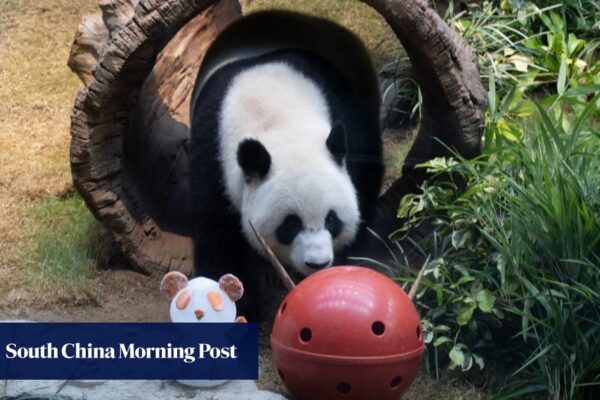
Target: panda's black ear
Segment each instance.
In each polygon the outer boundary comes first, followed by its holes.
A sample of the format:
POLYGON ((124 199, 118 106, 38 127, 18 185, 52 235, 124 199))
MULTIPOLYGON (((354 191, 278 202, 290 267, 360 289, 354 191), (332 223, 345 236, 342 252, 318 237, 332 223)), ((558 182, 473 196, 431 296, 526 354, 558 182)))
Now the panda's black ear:
POLYGON ((342 165, 345 158, 348 152, 347 138, 345 126, 342 121, 336 121, 333 125, 329 135, 326 142, 327 148, 328 148, 337 164, 342 165))
POLYGON ((271 156, 264 146, 257 140, 253 139, 244 139, 239 145, 237 153, 237 160, 247 179, 257 178, 262 179, 266 176, 269 171, 271 164, 271 156))

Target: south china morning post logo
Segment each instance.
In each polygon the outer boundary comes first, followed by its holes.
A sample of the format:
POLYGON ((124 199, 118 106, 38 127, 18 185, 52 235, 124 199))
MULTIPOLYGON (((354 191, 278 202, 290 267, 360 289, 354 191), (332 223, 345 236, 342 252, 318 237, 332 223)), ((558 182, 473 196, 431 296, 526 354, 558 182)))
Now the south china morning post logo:
POLYGON ((185 363, 192 363, 200 359, 234 359, 238 358, 236 345, 221 348, 215 347, 208 343, 199 343, 197 347, 186 347, 174 346, 170 343, 163 347, 140 347, 133 343, 119 343, 118 347, 97 347, 90 343, 84 345, 77 343, 65 343, 59 348, 50 342, 38 347, 20 347, 15 343, 7 343, 6 348, 6 359, 13 359, 113 359, 179 359, 185 363))
POLYGON ((258 379, 258 329, 256 324, 130 323, 125 324, 113 323, 104 324, 98 323, 53 324, 39 323, 2 323, 0 327, 0 379, 258 379))

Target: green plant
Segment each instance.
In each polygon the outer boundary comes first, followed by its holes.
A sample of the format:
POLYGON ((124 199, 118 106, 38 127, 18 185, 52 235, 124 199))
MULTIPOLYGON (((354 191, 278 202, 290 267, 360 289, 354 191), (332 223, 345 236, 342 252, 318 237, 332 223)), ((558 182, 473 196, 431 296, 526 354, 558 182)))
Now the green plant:
POLYGON ((540 14, 540 19, 547 30, 544 35, 530 38, 525 42, 525 46, 529 49, 536 60, 541 70, 536 77, 537 81, 544 83, 562 82, 563 87, 570 82, 576 83, 589 68, 589 64, 593 61, 593 52, 588 46, 587 42, 568 30, 566 23, 557 11, 552 11, 546 14, 540 14))
POLYGON ((485 82, 494 79, 502 95, 515 84, 528 91, 560 82, 577 85, 582 76, 597 66, 596 50, 600 44, 599 39, 592 37, 587 41, 577 36, 564 19, 564 7, 562 3, 544 4, 541 8, 531 2, 518 1, 516 6, 510 6, 511 2, 484 2, 481 7, 474 7, 470 12, 453 15, 451 7, 448 20, 478 53, 480 66, 484 72, 483 77, 485 82))
MULTIPOLYGON (((511 100, 518 102, 532 94, 546 96, 555 93, 557 85, 560 93, 568 89, 600 82, 600 62, 597 55, 600 44, 600 35, 590 35, 593 26, 577 30, 564 19, 566 10, 584 9, 582 4, 577 7, 573 3, 588 0, 572 0, 570 9, 562 3, 545 2, 505 1, 484 1, 456 14, 451 1, 444 17, 448 24, 459 32, 466 41, 477 53, 483 84, 487 86, 493 85, 497 96, 501 99, 506 98, 514 87, 516 92, 510 94, 511 100)), ((396 60, 383 66, 380 74, 384 79, 384 102, 388 107, 387 121, 394 123, 394 119, 414 120, 422 106, 417 84, 412 78, 409 62, 404 54, 400 54, 396 60)), ((497 121, 500 129, 507 133, 506 125, 511 119, 507 118, 503 121, 497 121)))
POLYGON ((556 5, 560 5, 561 17, 570 31, 575 32, 589 38, 597 38, 600 31, 600 4, 594 0, 564 0, 560 1, 554 0, 533 0, 529 2, 521 0, 502 0, 501 3, 503 9, 508 11, 521 10, 532 5, 542 8, 546 8, 556 5))
POLYGON ((409 58, 405 54, 383 65, 378 72, 381 81, 382 91, 382 101, 385 114, 384 126, 395 126, 412 122, 416 122, 421 117, 422 105, 422 99, 419 87, 413 76, 409 58))
MULTIPOLYGON (((477 364, 481 369, 492 360, 512 370, 512 389, 504 393, 505 398, 521 396, 528 393, 542 392, 554 399, 582 399, 600 393, 600 173, 600 128, 597 105, 600 98, 600 88, 593 86, 567 90, 538 106, 513 136, 528 132, 519 140, 496 139, 478 159, 436 159, 422 165, 439 178, 424 184, 422 193, 405 197, 400 204, 399 215, 407 220, 405 227, 395 235, 401 244, 433 256, 418 297, 424 320, 425 337, 437 363, 447 360, 450 366, 468 370, 477 364), (418 242, 410 239, 409 232, 424 224, 430 226, 431 233, 418 242), (465 182, 468 190, 461 190, 465 182)), ((497 118, 486 130, 497 129, 497 118)))

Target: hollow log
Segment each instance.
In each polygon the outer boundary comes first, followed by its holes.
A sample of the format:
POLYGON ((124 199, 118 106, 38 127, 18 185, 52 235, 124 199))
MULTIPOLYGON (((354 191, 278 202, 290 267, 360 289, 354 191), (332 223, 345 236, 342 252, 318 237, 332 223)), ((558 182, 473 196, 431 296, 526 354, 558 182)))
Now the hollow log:
MULTIPOLYGON (((159 275, 169 270, 178 270, 190 275, 192 268, 192 244, 189 234, 187 163, 190 100, 197 72, 209 45, 224 28, 241 16, 240 4, 233 0, 100 0, 101 15, 85 17, 76 35, 68 64, 86 85, 78 94, 72 114, 70 159, 74 184, 95 216, 110 232, 123 253, 139 271, 159 275)), ((384 237, 401 223, 396 217, 396 210, 403 195, 417 191, 425 175, 414 168, 416 164, 448 153, 438 139, 464 156, 473 157, 479 153, 485 105, 485 94, 481 84, 474 53, 423 0, 364 0, 386 19, 404 46, 410 58, 423 94, 424 114, 417 138, 405 161, 402 175, 380 199, 374 230, 384 237)))
MULTIPOLYGON (((397 217, 397 209, 403 196, 409 193, 416 193, 426 177, 425 171, 414 166, 436 157, 448 156, 448 147, 465 157, 471 158, 480 154, 486 99, 479 73, 477 55, 464 41, 457 32, 449 28, 435 10, 428 6, 426 1, 363 0, 384 17, 397 36, 409 57, 423 97, 423 113, 418 134, 403 164, 402 174, 380 198, 373 229, 383 238, 399 228, 400 222, 397 217)), ((366 244, 358 250, 371 248, 372 242, 366 244)))
POLYGON ((89 84, 93 80, 92 71, 98 61, 101 51, 102 46, 108 38, 109 32, 101 15, 94 14, 86 16, 81 20, 74 42, 77 44, 72 47, 68 61, 68 65, 78 76, 85 85, 89 84))
POLYGON ((74 184, 95 216, 108 230, 123 253, 135 268, 150 274, 162 274, 169 270, 179 270, 189 275, 192 270, 192 243, 190 237, 171 232, 158 226, 149 207, 149 203, 140 198, 132 181, 145 171, 162 171, 162 175, 152 177, 155 181, 165 183, 163 195, 168 198, 177 186, 171 179, 185 180, 185 175, 180 176, 176 168, 186 161, 176 157, 184 148, 189 128, 188 124, 189 102, 196 74, 206 48, 221 30, 241 15, 239 2, 232 0, 211 1, 183 0, 172 1, 150 0, 129 2, 115 0, 100 2, 108 36, 97 32, 96 37, 105 37, 106 41, 97 45, 88 57, 98 54, 97 61, 91 70, 87 70, 89 63, 77 63, 75 57, 81 57, 88 40, 94 34, 79 32, 76 36, 69 64, 87 85, 79 92, 72 112, 70 158, 74 184), (127 158, 133 152, 126 152, 125 147, 130 141, 133 132, 140 146, 134 154, 140 159, 151 160, 148 165, 135 165, 135 161, 127 158), (152 127, 145 124, 149 118, 156 122, 152 127), (194 50, 185 52, 189 45, 194 50), (135 7, 132 14, 129 6, 135 7), (137 118, 140 114, 148 118, 137 118))

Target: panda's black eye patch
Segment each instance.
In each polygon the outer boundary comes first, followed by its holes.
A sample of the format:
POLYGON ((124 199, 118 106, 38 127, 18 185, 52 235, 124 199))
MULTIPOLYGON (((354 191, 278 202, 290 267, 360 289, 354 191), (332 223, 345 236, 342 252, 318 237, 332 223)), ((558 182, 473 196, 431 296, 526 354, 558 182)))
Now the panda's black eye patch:
POLYGON ((343 228, 343 222, 340 220, 335 211, 331 210, 327 215, 325 219, 325 227, 331 234, 332 238, 336 238, 341 232, 343 228))
POLYGON ((294 214, 289 214, 279 226, 276 231, 276 236, 278 241, 282 244, 286 245, 290 245, 293 241, 295 237, 299 234, 303 227, 302 220, 298 216, 294 214))

